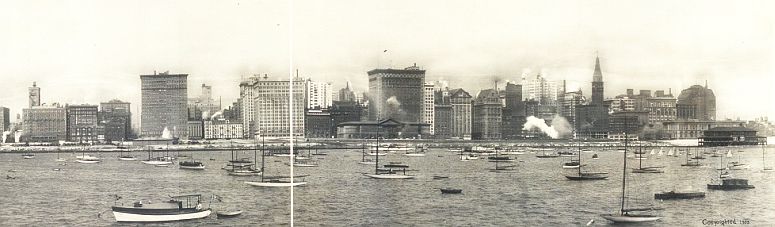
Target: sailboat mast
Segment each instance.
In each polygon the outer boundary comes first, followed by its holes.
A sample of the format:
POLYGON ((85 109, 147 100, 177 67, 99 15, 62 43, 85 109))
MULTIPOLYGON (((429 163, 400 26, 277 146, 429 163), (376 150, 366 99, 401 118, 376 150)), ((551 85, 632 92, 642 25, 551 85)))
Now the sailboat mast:
POLYGON ((366 145, 364 141, 362 144, 362 162, 365 162, 365 154, 366 156, 365 149, 366 145))
POLYGON ((639 149, 639 169, 642 169, 642 154, 644 153, 643 148, 643 146, 644 145, 640 144, 639 149))
POLYGON ((265 176, 264 167, 265 160, 264 162, 265 156, 265 141, 263 135, 262 138, 262 144, 261 148, 262 154, 261 173, 261 182, 265 181, 264 180, 264 174, 265 176))
POLYGON ((580 176, 582 175, 581 172, 582 165, 581 160, 581 147, 579 143, 577 143, 578 151, 577 150, 578 154, 578 161, 579 165, 578 170, 578 175, 580 176))
POLYGON ((628 139, 628 135, 626 131, 627 127, 627 120, 625 116, 625 130, 624 134, 625 140, 625 146, 623 158, 623 162, 622 183, 622 188, 621 205, 621 209, 620 211, 623 216, 624 214, 625 199, 626 181, 626 177, 627 155, 628 139))
POLYGON ((378 125, 377 142, 376 147, 375 164, 375 174, 379 174, 378 168, 379 156, 379 150, 380 136, 381 126, 378 125))

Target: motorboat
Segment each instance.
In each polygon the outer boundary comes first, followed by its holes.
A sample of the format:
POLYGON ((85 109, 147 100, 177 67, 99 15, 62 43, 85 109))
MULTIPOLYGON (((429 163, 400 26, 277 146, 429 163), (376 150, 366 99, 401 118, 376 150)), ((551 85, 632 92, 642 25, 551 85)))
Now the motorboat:
POLYGON ((670 192, 665 192, 655 193, 654 198, 657 199, 664 200, 685 199, 704 198, 705 196, 705 192, 684 192, 668 191, 670 192))
POLYGON ((199 161, 189 160, 185 160, 187 161, 182 161, 179 163, 179 167, 180 169, 199 170, 203 170, 205 169, 205 165, 201 162, 199 161))
POLYGON ((441 193, 444 194, 458 194, 462 193, 462 189, 450 188, 440 188, 441 193))
POLYGON ((170 200, 160 203, 142 203, 141 201, 133 203, 133 205, 128 207, 120 206, 115 206, 111 207, 114 217, 117 222, 140 222, 144 223, 159 222, 168 222, 203 218, 207 217, 212 213, 209 208, 205 209, 200 202, 202 195, 196 194, 189 195, 173 196, 170 200))
POLYGON ((721 179, 721 184, 709 184, 708 183, 707 188, 713 190, 738 190, 755 189, 754 185, 752 185, 748 184, 748 180, 746 179, 734 178, 727 178, 725 179, 721 179))

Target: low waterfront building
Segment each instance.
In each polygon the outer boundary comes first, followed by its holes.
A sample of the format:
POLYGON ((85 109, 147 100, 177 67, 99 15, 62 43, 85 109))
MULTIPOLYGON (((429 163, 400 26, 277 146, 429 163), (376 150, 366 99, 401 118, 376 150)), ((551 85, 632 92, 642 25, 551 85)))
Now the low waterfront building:
POLYGON ((204 128, 203 121, 199 120, 189 120, 187 125, 187 129, 189 137, 188 139, 191 140, 195 140, 204 139, 204 128))
POLYGON ((669 121, 662 124, 665 131, 670 137, 670 139, 695 139, 703 136, 703 132, 711 128, 718 127, 742 127, 745 123, 742 121, 711 121, 689 120, 678 120, 674 121, 669 121))
POLYGON ((767 144, 767 138, 758 136, 756 130, 742 127, 715 127, 710 129, 703 131, 704 135, 698 138, 698 142, 699 146, 711 147, 720 146, 731 146, 767 144))
POLYGON ((337 127, 337 138, 354 139, 374 139, 378 138, 389 139, 404 139, 408 138, 415 139, 421 139, 429 136, 429 125, 425 123, 412 122, 406 123, 391 119, 388 119, 380 121, 368 121, 348 122, 340 123, 337 127))
POLYGON ((204 135, 205 139, 237 139, 242 138, 243 132, 242 123, 231 123, 227 121, 223 120, 210 120, 208 121, 204 121, 203 128, 204 126, 204 135))

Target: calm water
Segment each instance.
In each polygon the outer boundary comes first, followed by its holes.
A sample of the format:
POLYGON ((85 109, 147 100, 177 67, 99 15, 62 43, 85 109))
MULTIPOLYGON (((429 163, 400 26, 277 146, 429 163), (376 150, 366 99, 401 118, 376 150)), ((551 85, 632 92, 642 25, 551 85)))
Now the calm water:
MULTIPOLYGON (((614 151, 597 151, 601 159, 591 160, 592 153, 583 153, 586 170, 610 172, 610 179, 601 181, 578 182, 565 180, 564 173, 572 174, 574 170, 564 170, 560 167, 565 158, 537 159, 531 152, 519 156, 517 171, 505 173, 490 173, 495 164, 480 160, 462 162, 455 154, 433 148, 426 157, 408 157, 393 153, 379 160, 404 162, 416 170, 416 180, 376 180, 367 178, 361 173, 373 171, 373 166, 360 165, 360 150, 344 150, 328 151, 328 156, 315 156, 321 165, 315 168, 294 168, 299 174, 309 174, 308 185, 295 190, 295 223, 300 226, 343 226, 358 225, 381 226, 410 225, 437 226, 441 225, 470 226, 558 226, 583 225, 594 219, 594 225, 610 225, 598 214, 616 212, 620 207, 622 153, 614 151), (435 188, 456 187, 465 190, 461 195, 443 195, 435 188), (449 176, 449 179, 433 180, 434 175, 449 176)), ((224 202, 214 202, 211 208, 224 210, 241 209, 245 212, 237 218, 219 220, 214 217, 162 225, 197 225, 220 226, 249 225, 286 225, 289 217, 288 188, 256 188, 242 183, 249 178, 228 176, 221 168, 229 157, 229 152, 202 152, 184 152, 204 161, 208 169, 204 171, 181 170, 176 167, 154 167, 138 162, 118 161, 115 153, 100 154, 104 161, 99 164, 73 164, 74 154, 62 154, 68 161, 66 166, 60 166, 54 160, 57 154, 38 154, 35 159, 24 159, 18 154, 0 154, 0 172, 18 178, 14 180, 0 179, 0 226, 33 225, 41 226, 66 225, 132 225, 116 223, 109 211, 115 200, 110 195, 117 194, 123 197, 118 203, 130 204, 137 199, 160 201, 171 195, 189 193, 204 193, 208 199, 210 194, 222 195, 224 202)), ((742 191, 707 191, 706 198, 697 200, 655 201, 652 194, 661 191, 690 188, 705 191, 705 184, 717 181, 719 160, 708 156, 703 167, 681 167, 685 157, 651 156, 643 164, 665 166, 663 174, 628 174, 628 207, 654 206, 666 208, 658 213, 665 218, 649 225, 672 226, 702 226, 702 220, 749 219, 753 226, 775 226, 775 211, 771 206, 775 201, 775 172, 762 173, 762 148, 746 148, 744 152, 733 152, 734 157, 750 165, 750 169, 735 171, 732 176, 747 178, 757 189, 742 191)), ((267 157, 267 175, 288 174, 287 157, 267 157)), ((775 167, 775 154, 768 154, 768 166, 775 167)), ((628 166, 637 166, 637 160, 628 159, 628 166)), ((147 157, 147 153, 135 152, 137 158, 147 157)), ((252 151, 242 155, 252 157, 252 151)))

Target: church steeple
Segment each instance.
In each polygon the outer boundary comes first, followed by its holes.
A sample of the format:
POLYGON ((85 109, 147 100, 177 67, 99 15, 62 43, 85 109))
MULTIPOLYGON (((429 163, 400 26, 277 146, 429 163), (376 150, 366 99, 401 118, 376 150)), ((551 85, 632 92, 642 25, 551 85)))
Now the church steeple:
POLYGON ((592 88, 592 93, 591 104, 594 105, 603 105, 604 93, 604 87, 602 77, 602 73, 601 71, 599 57, 597 56, 596 55, 595 68, 593 75, 592 88))
POLYGON ((593 81, 596 82, 602 82, 602 73, 601 71, 599 58, 600 57, 596 56, 595 68, 593 76, 593 81))

